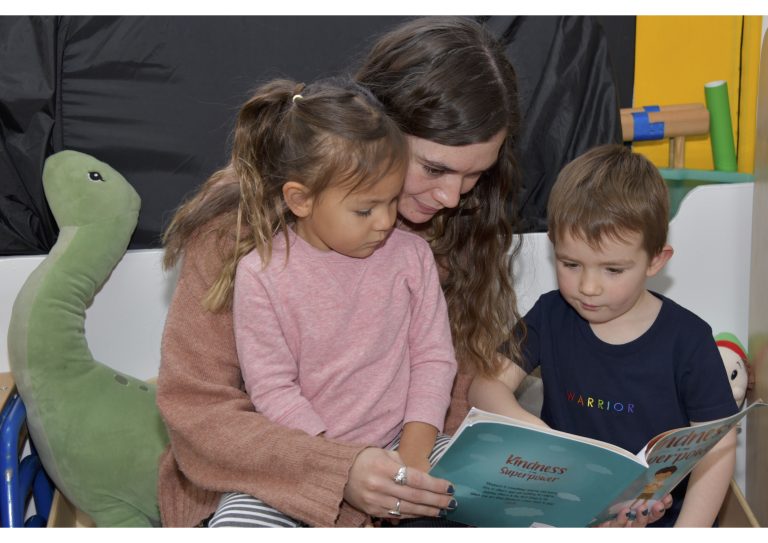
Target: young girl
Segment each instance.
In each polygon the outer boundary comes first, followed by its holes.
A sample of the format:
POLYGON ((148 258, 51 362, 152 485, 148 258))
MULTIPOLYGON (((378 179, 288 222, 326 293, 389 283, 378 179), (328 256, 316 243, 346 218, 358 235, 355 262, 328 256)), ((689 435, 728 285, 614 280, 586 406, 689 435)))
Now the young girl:
MULTIPOLYGON (((403 464, 426 471, 437 434, 442 429, 456 368, 446 305, 429 244, 413 233, 393 229, 408 156, 407 141, 370 92, 352 82, 321 82, 304 87, 288 81, 275 81, 261 87, 241 110, 235 144, 252 151, 239 166, 241 200, 235 259, 239 262, 220 273, 218 288, 206 302, 214 308, 232 298, 235 339, 245 387, 257 411, 277 423, 315 435, 377 447, 397 446, 403 464)), ((276 526, 300 524, 253 497, 235 492, 224 496, 210 526, 264 525, 276 526), (238 523, 238 511, 249 510, 248 524, 238 523)), ((400 503, 390 504, 389 517, 400 516, 400 503)))

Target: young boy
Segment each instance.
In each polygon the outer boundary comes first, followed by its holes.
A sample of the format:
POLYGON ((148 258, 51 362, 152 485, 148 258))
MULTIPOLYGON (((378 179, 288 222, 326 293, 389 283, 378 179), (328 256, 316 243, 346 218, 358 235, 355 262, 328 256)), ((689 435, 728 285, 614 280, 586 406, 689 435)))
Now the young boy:
MULTIPOLYGON (((637 453, 651 437, 665 430, 726 417, 738 411, 709 324, 669 299, 645 289, 645 281, 659 272, 674 253, 667 243, 669 202, 667 188, 657 169, 646 159, 621 145, 606 145, 591 150, 565 166, 553 187, 548 204, 548 234, 554 249, 559 290, 544 294, 524 318, 525 331, 523 367, 510 363, 497 379, 476 378, 470 390, 470 402, 479 408, 548 425, 555 429, 610 442, 637 453), (523 410, 511 394, 529 372, 539 366, 545 393, 540 421, 523 410)), ((682 484, 673 493, 673 505, 654 526, 712 526, 723 499, 735 465, 735 432, 730 432, 702 460, 682 484)), ((641 506, 627 517, 648 513, 647 507, 641 506)))

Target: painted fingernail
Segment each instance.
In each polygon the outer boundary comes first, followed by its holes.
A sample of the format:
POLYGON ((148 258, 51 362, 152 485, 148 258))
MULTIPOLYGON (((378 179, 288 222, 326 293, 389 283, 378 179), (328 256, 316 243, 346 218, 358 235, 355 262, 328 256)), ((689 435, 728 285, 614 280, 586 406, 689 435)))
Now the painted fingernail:
POLYGON ((450 484, 449 485, 446 492, 450 495, 453 495, 455 492, 454 486, 450 484))
POLYGON ((455 510, 458 506, 458 502, 454 499, 453 500, 452 498, 447 507, 448 510, 451 511, 455 510))
POLYGON ((634 511, 629 511, 627 514, 627 519, 631 521, 637 520, 636 519, 636 512, 634 511))
POLYGON ((641 514, 644 516, 647 516, 649 514, 649 510, 647 508, 642 511, 641 510, 641 514))
POLYGON ((447 516, 448 511, 444 509, 440 509, 437 517, 444 518, 447 516))

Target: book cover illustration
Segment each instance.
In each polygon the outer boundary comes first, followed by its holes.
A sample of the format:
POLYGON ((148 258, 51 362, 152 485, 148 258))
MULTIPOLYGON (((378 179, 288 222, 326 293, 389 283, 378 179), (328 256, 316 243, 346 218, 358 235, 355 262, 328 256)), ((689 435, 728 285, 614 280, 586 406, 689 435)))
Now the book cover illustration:
POLYGON ((633 507, 646 500, 650 505, 667 494, 689 474, 695 466, 717 442, 739 423, 742 418, 750 409, 767 405, 762 402, 754 402, 733 416, 711 422, 669 431, 656 436, 638 453, 638 457, 644 460, 648 467, 638 480, 629 485, 608 508, 599 513, 592 524, 597 524, 613 518, 625 507, 633 507))
POLYGON ((691 470, 698 460, 746 414, 747 410, 763 403, 755 403, 734 416, 702 425, 666 432, 655 438, 637 455, 607 443, 528 424, 473 408, 430 474, 453 482, 459 507, 447 515, 448 519, 471 525, 487 527, 519 527, 540 526, 575 527, 591 525, 609 519, 625 506, 639 499, 658 499, 668 492, 691 470))

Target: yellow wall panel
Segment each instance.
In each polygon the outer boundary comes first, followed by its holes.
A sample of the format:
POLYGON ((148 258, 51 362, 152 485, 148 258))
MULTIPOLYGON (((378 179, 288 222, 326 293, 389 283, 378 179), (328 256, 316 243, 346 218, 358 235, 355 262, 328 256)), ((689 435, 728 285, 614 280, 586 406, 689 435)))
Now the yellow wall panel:
MULTIPOLYGON (((636 32, 636 56, 633 107, 686 103, 705 103, 704 92, 705 83, 717 80, 727 80, 733 128, 736 137, 740 79, 741 45, 743 16, 638 16, 636 32)), ((686 137, 685 158, 685 167, 695 169, 713 169, 713 162, 709 136, 686 137)), ((632 145, 635 150, 645 155, 659 167, 667 167, 669 160, 669 147, 668 140, 649 142, 639 142, 632 145)))

